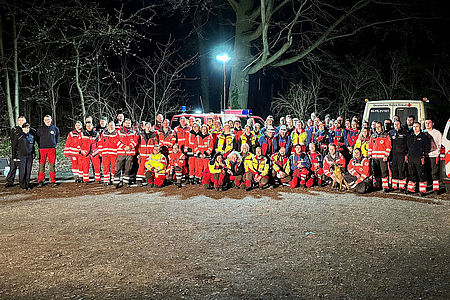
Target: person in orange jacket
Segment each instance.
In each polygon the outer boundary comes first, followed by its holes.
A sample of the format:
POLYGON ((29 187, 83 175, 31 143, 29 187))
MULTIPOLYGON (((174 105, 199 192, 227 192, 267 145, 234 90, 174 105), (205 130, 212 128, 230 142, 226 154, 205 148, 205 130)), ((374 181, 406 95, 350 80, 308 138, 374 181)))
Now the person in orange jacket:
POLYGON ((81 121, 77 121, 74 126, 74 130, 70 132, 67 137, 65 146, 64 151, 64 156, 70 159, 72 166, 72 172, 76 183, 81 183, 82 181, 83 174, 79 157, 80 151, 81 140, 82 132, 82 125, 81 121))
POLYGON ((372 160, 372 164, 374 180, 378 181, 381 177, 382 183, 382 188, 384 192, 389 192, 389 181, 388 160, 391 150, 391 140, 389 134, 384 132, 383 123, 377 121, 376 126, 376 132, 372 134, 369 143, 368 155, 372 160))
POLYGON ((196 167, 195 168, 196 172, 195 175, 196 183, 200 185, 201 181, 202 173, 208 169, 208 163, 213 151, 214 147, 214 140, 211 134, 208 133, 208 128, 205 124, 201 126, 201 132, 197 137, 196 148, 194 149, 195 157, 195 163, 196 167))
POLYGON ((172 153, 169 154, 168 161, 168 166, 166 170, 166 179, 168 179, 168 181, 173 181, 174 177, 175 178, 177 187, 180 188, 182 187, 182 177, 186 172, 186 158, 179 148, 178 144, 174 144, 172 153))
POLYGON ((105 186, 111 185, 115 172, 115 166, 117 154, 117 131, 115 128, 115 123, 112 121, 110 121, 106 129, 101 133, 99 143, 98 141, 99 152, 102 159, 103 173, 103 181, 105 186))
POLYGON ((353 157, 350 161, 348 165, 348 172, 344 174, 344 178, 346 179, 349 184, 349 186, 357 192, 363 194, 368 192, 371 185, 370 180, 371 170, 370 163, 369 159, 363 156, 360 148, 353 148, 353 157))

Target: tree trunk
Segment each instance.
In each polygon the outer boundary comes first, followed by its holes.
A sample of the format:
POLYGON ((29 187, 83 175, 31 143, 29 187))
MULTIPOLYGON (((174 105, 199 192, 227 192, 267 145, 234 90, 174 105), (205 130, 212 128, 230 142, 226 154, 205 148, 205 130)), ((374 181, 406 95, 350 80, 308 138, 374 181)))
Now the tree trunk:
POLYGON ((211 108, 209 94, 209 71, 208 67, 209 61, 204 39, 200 34, 197 34, 198 40, 199 56, 201 76, 201 92, 203 108, 203 112, 210 112, 211 108))
POLYGON ((50 95, 51 101, 52 117, 52 121, 55 125, 55 127, 57 123, 56 106, 56 101, 54 88, 54 84, 52 82, 50 85, 50 95))
POLYGON ((17 34, 16 15, 16 2, 15 0, 13 4, 14 6, 14 10, 12 15, 13 37, 13 52, 14 74, 14 106, 15 120, 17 120, 19 116, 19 82, 18 61, 18 38, 17 34))
POLYGON ((2 18, 0 13, 0 49, 1 63, 4 74, 5 80, 5 97, 8 115, 9 124, 12 129, 15 125, 15 122, 13 108, 11 100, 11 94, 10 87, 9 74, 5 59, 3 42, 2 27, 2 18))
POLYGON ((203 35, 203 31, 202 28, 203 24, 202 18, 202 14, 201 10, 198 10, 195 15, 195 19, 194 20, 196 28, 197 38, 198 43, 199 57, 201 76, 201 94, 202 100, 200 104, 202 105, 203 112, 207 112, 211 111, 211 108, 209 94, 209 71, 208 67, 209 63, 209 59, 207 51, 205 44, 205 39, 203 35))
POLYGON ((236 15, 236 21, 234 43, 234 48, 230 63, 231 67, 232 66, 229 90, 229 95, 230 99, 227 104, 231 101, 232 108, 247 108, 248 102, 249 80, 249 73, 246 67, 252 60, 250 42, 246 36, 253 28, 254 24, 246 13, 248 13, 253 7, 253 0, 243 0, 239 2, 239 8, 235 11, 236 15))
POLYGON ((77 90, 79 94, 80 98, 80 102, 82 111, 82 116, 83 120, 84 120, 86 116, 86 112, 84 96, 82 88, 80 83, 79 76, 79 68, 80 60, 79 51, 75 41, 73 41, 74 49, 75 47, 76 57, 75 76, 77 90))

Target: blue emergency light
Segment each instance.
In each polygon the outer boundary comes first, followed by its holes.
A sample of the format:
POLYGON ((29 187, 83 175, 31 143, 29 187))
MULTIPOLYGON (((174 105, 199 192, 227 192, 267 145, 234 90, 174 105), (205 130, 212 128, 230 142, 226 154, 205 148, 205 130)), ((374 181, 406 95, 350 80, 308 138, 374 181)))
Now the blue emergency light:
POLYGON ((252 110, 248 109, 244 110, 242 110, 242 114, 245 115, 251 115, 252 114, 252 110))
POLYGON ((186 106, 181 106, 181 110, 183 113, 186 112, 186 106))

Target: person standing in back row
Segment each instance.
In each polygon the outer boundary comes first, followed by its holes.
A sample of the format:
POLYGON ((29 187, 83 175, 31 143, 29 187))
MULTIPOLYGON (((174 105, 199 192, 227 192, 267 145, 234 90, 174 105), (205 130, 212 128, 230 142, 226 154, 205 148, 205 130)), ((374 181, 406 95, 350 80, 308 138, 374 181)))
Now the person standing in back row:
POLYGON ((22 131, 17 138, 15 147, 17 150, 17 156, 20 160, 19 171, 19 177, 20 187, 24 190, 31 189, 30 184, 30 177, 32 166, 33 160, 35 156, 35 146, 34 148, 35 139, 34 135, 30 133, 30 126, 27 122, 22 125, 22 131))
POLYGON ((40 160, 38 178, 38 182, 41 187, 44 186, 45 176, 45 165, 48 158, 49 170, 50 183, 56 186, 56 173, 55 169, 56 153, 56 146, 59 141, 60 135, 59 128, 52 124, 52 118, 49 114, 44 117, 44 124, 38 128, 36 132, 36 136, 38 143, 40 160))
POLYGON ((430 167, 431 171, 431 178, 433 185, 433 190, 436 195, 439 194, 440 187, 439 184, 439 156, 441 147, 442 139, 442 135, 440 131, 434 128, 434 124, 432 120, 428 119, 425 122, 426 131, 425 131, 428 135, 431 143, 431 147, 430 151, 427 156, 427 163, 430 167))
POLYGON ((430 151, 431 147, 430 140, 426 134, 422 132, 420 123, 416 122, 413 125, 413 133, 408 136, 407 144, 408 148, 407 162, 408 164, 408 172, 409 180, 407 190, 407 194, 414 193, 416 188, 417 181, 419 181, 419 191, 421 196, 426 196, 426 189, 427 185, 424 166, 425 162, 425 155, 430 151))
POLYGON ((20 163, 19 157, 17 155, 17 149, 14 147, 16 146, 18 137, 22 134, 22 125, 27 122, 26 121, 25 117, 21 116, 16 120, 18 125, 11 129, 10 136, 11 147, 12 155, 10 163, 10 169, 8 174, 6 178, 6 183, 5 187, 13 187, 16 173, 16 171, 19 167, 20 163))

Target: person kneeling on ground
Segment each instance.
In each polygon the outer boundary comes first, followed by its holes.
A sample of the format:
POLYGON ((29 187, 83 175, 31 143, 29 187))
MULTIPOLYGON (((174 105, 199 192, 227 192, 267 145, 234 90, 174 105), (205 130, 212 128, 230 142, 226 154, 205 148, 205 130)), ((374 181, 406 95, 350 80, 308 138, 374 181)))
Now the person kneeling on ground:
POLYGON ((262 147, 257 147, 255 151, 255 155, 249 165, 249 171, 245 173, 246 185, 246 190, 249 191, 252 185, 252 181, 259 185, 260 189, 264 189, 268 185, 269 177, 268 178, 269 172, 269 163, 266 157, 262 155, 262 147))
POLYGON ((289 157, 287 156, 286 155, 286 149, 285 147, 281 147, 278 153, 273 154, 271 159, 272 161, 272 175, 275 181, 275 185, 278 186, 281 184, 286 184, 287 186, 288 182, 290 182, 292 178, 290 175, 291 170, 289 157))
POLYGON ((306 188, 306 178, 310 173, 311 163, 308 156, 302 150, 302 145, 298 144, 294 147, 294 152, 290 158, 290 162, 291 168, 293 172, 293 177, 290 183, 290 187, 293 188, 297 187, 300 178, 300 185, 306 188))
POLYGON ((369 177, 371 172, 370 163, 368 159, 362 156, 361 148, 354 148, 353 151, 353 157, 350 161, 348 165, 348 172, 343 177, 348 181, 350 187, 358 193, 363 194, 369 191, 371 185, 369 177))
POLYGON ((161 188, 164 184, 166 169, 166 158, 160 151, 159 145, 154 145, 153 152, 148 158, 147 162, 145 162, 146 172, 145 177, 148 183, 153 187, 157 187, 161 188))
POLYGON ((169 166, 167 170, 167 179, 172 182, 175 176, 177 188, 181 188, 182 186, 182 178, 184 174, 185 176, 186 170, 185 164, 186 158, 184 154, 183 154, 179 148, 178 144, 174 144, 173 147, 173 152, 169 154, 169 166))
POLYGON ((209 188, 211 181, 213 184, 217 191, 223 191, 224 182, 225 180, 227 167, 224 160, 221 152, 217 152, 208 164, 208 172, 204 172, 202 184, 205 188, 209 188))
POLYGON ((230 181, 232 181, 235 187, 239 189, 243 181, 243 176, 245 172, 244 164, 242 160, 241 155, 236 151, 232 151, 234 152, 231 152, 226 161, 227 169, 227 173, 229 177, 230 181))
POLYGON ((310 143, 309 146, 309 153, 307 154, 311 164, 311 176, 306 183, 306 187, 311 187, 314 183, 315 180, 317 180, 317 184, 322 187, 323 165, 323 158, 321 153, 317 151, 316 150, 316 146, 314 143, 310 143))
POLYGON ((328 177, 330 177, 333 181, 337 181, 337 179, 335 175, 334 174, 334 170, 337 166, 343 170, 345 169, 345 161, 344 157, 341 153, 336 151, 337 149, 336 145, 334 144, 330 144, 329 147, 329 154, 325 156, 323 167, 324 174, 328 177))

